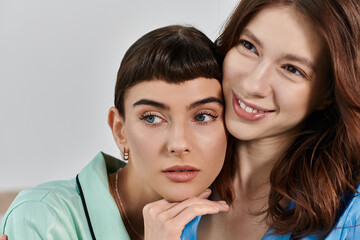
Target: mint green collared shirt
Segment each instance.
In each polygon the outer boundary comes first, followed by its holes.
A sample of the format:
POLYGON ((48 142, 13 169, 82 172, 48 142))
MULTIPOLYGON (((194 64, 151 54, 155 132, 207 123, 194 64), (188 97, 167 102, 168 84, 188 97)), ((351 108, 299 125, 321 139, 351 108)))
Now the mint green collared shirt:
MULTIPOLYGON (((2 221, 0 228, 0 234, 8 234, 10 240, 39 239, 59 239, 63 240, 86 239, 92 239, 78 188, 75 178, 69 180, 48 182, 40 185, 34 188, 23 191, 18 195, 7 211, 2 221)), ((79 180, 85 199, 93 230, 97 240, 106 239, 116 239, 131 240, 126 230, 115 202, 112 197, 109 190, 107 174, 125 166, 124 162, 103 153, 99 153, 79 174, 79 180)))

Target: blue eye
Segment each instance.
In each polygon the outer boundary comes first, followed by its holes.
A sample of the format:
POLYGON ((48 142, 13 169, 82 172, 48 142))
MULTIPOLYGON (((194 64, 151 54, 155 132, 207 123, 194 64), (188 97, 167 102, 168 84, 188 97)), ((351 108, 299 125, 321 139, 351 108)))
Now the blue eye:
POLYGON ((212 115, 207 113, 199 113, 201 114, 197 114, 195 117, 195 121, 205 123, 213 121, 218 117, 216 115, 212 115))
POLYGON ((195 117, 197 121, 205 121, 207 116, 204 114, 200 114, 195 117))
POLYGON ((154 123, 155 119, 155 116, 152 115, 150 116, 145 117, 146 122, 150 123, 154 123))
POLYGON ((140 120, 145 121, 146 124, 150 124, 155 125, 160 123, 164 121, 163 120, 161 117, 151 114, 146 114, 144 115, 139 118, 140 120))

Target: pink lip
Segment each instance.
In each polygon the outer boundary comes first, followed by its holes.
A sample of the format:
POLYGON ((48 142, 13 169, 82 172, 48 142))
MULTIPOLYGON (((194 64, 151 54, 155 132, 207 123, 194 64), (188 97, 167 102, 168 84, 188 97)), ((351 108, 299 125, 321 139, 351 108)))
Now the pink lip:
POLYGON ((245 100, 233 93, 233 107, 236 114, 241 118, 248 121, 256 121, 261 119, 274 112, 273 110, 265 109, 263 108, 247 102, 245 100), (250 107, 259 110, 264 112, 262 113, 249 113, 242 109, 239 104, 238 101, 239 100, 245 104, 246 105, 250 107))
POLYGON ((167 177, 171 180, 175 182, 185 182, 190 181, 196 177, 200 171, 198 168, 188 165, 177 165, 170 167, 163 170, 162 171, 165 175, 167 177))

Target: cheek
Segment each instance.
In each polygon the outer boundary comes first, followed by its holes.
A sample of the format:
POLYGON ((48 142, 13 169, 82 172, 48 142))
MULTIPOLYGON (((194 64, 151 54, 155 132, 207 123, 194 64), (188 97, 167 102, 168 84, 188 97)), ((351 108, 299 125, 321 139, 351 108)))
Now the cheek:
POLYGON ((231 87, 230 85, 235 84, 236 80, 240 80, 243 76, 247 75, 250 70, 253 69, 256 64, 256 62, 249 59, 239 54, 236 49, 233 49, 229 51, 224 60, 223 67, 223 73, 224 77, 223 81, 224 85, 231 87))
POLYGON ((286 87, 286 85, 282 85, 282 91, 277 91, 275 95, 277 99, 277 103, 279 104, 280 112, 286 112, 291 113, 292 117, 302 120, 306 116, 311 112, 313 108, 312 106, 310 86, 309 84, 305 84, 302 86, 286 87))
POLYGON ((223 69, 223 87, 225 91, 231 88, 232 88, 233 82, 234 81, 240 76, 242 75, 242 74, 238 67, 235 63, 235 59, 234 61, 231 56, 229 56, 224 60, 223 69))
POLYGON ((227 63, 224 63, 223 68, 223 82, 222 82, 224 98, 226 103, 226 108, 227 112, 229 110, 228 108, 232 106, 233 91, 236 93, 240 93, 240 91, 244 86, 244 81, 250 72, 248 70, 253 66, 247 66, 244 64, 239 64, 238 60, 229 58, 227 63))
POLYGON ((147 165, 148 164, 152 164, 152 159, 157 159, 156 155, 160 152, 161 139, 161 135, 155 137, 152 129, 140 128, 135 126, 134 128, 127 128, 126 131, 127 142, 129 146, 130 150, 130 156, 137 161, 133 161, 134 166, 135 165, 143 164, 147 165))
POLYGON ((227 145, 227 138, 224 126, 221 127, 215 128, 211 130, 206 130, 206 134, 198 138, 199 146, 202 156, 199 156, 202 161, 205 161, 210 168, 214 169, 215 173, 217 171, 215 166, 220 167, 219 172, 225 158, 226 149, 227 145))

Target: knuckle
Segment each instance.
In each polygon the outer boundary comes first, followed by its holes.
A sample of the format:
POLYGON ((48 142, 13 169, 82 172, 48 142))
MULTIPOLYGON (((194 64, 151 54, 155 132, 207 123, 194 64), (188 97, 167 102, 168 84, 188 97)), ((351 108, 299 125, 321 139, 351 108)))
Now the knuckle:
POLYGON ((164 223, 165 222, 169 219, 169 213, 167 212, 163 212, 158 215, 158 220, 164 223))

